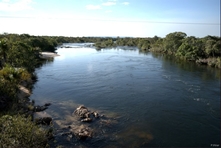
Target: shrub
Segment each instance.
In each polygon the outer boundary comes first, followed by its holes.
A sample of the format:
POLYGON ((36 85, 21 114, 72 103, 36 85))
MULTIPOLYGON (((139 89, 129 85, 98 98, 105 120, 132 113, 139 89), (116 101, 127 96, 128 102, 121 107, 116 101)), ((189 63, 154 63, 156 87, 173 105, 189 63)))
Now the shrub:
POLYGON ((13 116, 7 115, 5 115, 0 118, 0 148, 5 148, 9 147, 18 148, 33 148, 46 147, 47 145, 47 132, 44 130, 40 128, 32 122, 30 118, 25 118, 20 115, 13 116))
POLYGON ((215 67, 216 59, 214 58, 208 58, 208 63, 207 64, 212 67, 215 67))
POLYGON ((220 68, 221 68, 221 57, 217 57, 219 58, 216 58, 216 62, 215 67, 220 68))

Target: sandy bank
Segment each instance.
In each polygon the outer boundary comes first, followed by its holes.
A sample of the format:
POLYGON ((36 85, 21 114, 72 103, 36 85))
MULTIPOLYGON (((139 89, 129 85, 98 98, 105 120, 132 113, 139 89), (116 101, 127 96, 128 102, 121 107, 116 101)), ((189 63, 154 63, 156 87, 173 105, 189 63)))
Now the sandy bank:
POLYGON ((25 87, 21 85, 19 85, 19 89, 18 96, 19 99, 24 99, 30 96, 31 94, 30 90, 25 87))
POLYGON ((57 54, 52 52, 40 52, 40 58, 54 58, 52 57, 61 56, 57 54))

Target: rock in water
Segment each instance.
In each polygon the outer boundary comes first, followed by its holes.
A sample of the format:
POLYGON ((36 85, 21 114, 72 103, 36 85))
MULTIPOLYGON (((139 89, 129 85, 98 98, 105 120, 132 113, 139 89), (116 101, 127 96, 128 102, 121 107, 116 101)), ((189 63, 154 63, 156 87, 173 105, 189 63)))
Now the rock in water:
POLYGON ((49 107, 45 106, 34 106, 34 112, 40 112, 45 110, 49 107))
POLYGON ((52 104, 50 103, 45 103, 44 107, 45 106, 50 106, 52 104))
POLYGON ((82 105, 78 107, 74 112, 74 114, 75 114, 82 118, 87 118, 89 112, 87 108, 84 106, 82 105))
POLYGON ((99 114, 97 112, 93 112, 94 117, 97 118, 99 117, 99 114))
POLYGON ((91 122, 93 120, 90 118, 85 118, 80 121, 84 122, 91 122))
POLYGON ((92 137, 92 131, 88 128, 84 128, 80 129, 74 133, 76 137, 82 140, 83 140, 89 137, 92 137))
POLYGON ((35 121, 36 124, 49 125, 51 124, 52 120, 52 118, 50 117, 43 117, 41 118, 36 118, 35 121))

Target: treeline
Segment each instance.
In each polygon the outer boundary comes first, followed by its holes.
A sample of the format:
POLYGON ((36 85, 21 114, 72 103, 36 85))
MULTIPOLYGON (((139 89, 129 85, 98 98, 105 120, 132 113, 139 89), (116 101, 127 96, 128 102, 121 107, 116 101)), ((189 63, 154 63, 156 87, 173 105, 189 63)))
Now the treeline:
POLYGON ((197 38, 193 36, 187 36, 186 33, 180 32, 169 33, 165 38, 163 38, 155 36, 152 38, 119 38, 121 37, 114 38, 110 38, 106 39, 101 42, 96 42, 95 46, 99 49, 103 48, 121 46, 132 46, 137 47, 143 52, 151 51, 152 52, 156 52, 164 54, 173 55, 177 57, 178 58, 190 61, 195 61, 196 63, 208 65, 214 67, 221 68, 221 38, 216 36, 208 36, 201 38, 197 38))
POLYGON ((58 45, 56 40, 50 37, 31 36, 27 34, 18 35, 16 34, 1 34, 0 37, 0 96, 0 109, 4 107, 6 104, 11 101, 16 100, 16 95, 18 91, 18 86, 25 81, 31 81, 29 80, 37 77, 33 74, 36 67, 41 66, 44 61, 43 59, 40 59, 39 55, 41 51, 55 51, 55 47, 58 45), (2 102, 8 102, 6 103, 2 103, 1 101, 3 100, 7 100, 2 102))

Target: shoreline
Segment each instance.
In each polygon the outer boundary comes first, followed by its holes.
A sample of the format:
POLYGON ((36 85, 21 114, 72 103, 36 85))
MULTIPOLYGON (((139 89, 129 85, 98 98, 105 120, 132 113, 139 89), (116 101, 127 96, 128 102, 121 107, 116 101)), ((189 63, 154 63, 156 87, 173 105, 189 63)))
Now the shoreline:
POLYGON ((39 57, 44 59, 56 57, 59 56, 61 56, 56 53, 52 52, 39 52, 40 56, 39 54, 39 57))

